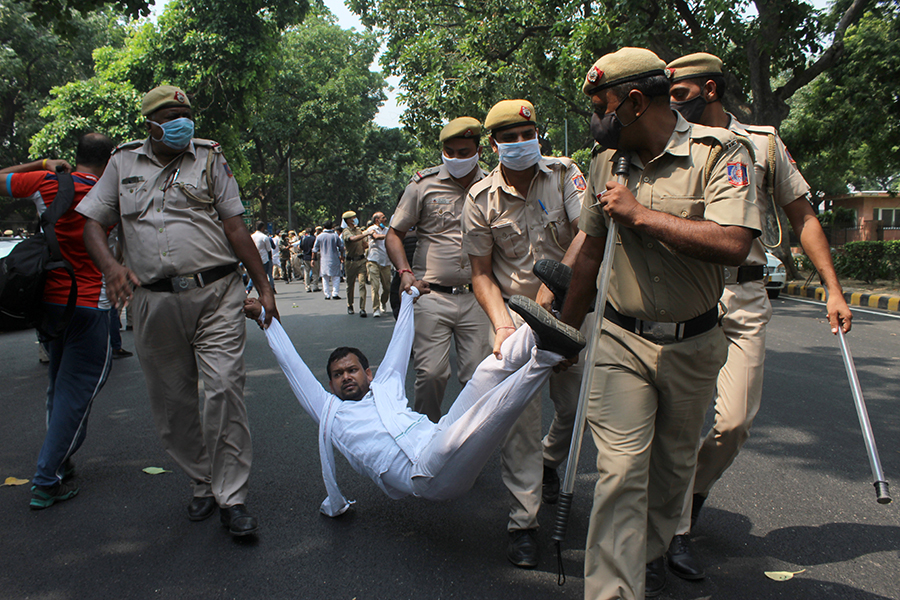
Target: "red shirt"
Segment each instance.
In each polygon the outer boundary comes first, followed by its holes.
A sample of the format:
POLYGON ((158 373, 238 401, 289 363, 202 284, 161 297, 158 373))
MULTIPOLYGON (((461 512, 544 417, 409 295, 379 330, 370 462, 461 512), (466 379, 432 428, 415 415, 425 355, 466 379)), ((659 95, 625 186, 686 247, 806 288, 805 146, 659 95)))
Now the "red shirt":
MULTIPOLYGON (((98 179, 95 175, 74 171, 73 176, 75 193, 73 201, 67 212, 57 221, 55 229, 62 255, 72 266, 75 274, 78 292, 77 306, 92 308, 109 308, 100 271, 89 257, 83 241, 83 235, 86 219, 74 210, 98 179)), ((57 173, 46 171, 33 171, 31 172, 7 174, 5 184, 10 196, 17 198, 30 198, 38 205, 50 206, 55 199, 58 187, 57 173)), ((49 272, 44 291, 44 302, 63 305, 67 303, 71 283, 65 270, 60 269, 49 272)))

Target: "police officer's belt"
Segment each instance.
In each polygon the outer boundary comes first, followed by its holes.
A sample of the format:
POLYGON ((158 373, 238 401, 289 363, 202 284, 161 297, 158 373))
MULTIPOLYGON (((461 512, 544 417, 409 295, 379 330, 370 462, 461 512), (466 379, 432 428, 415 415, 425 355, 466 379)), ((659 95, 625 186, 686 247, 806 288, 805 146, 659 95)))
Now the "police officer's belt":
POLYGON ((745 265, 738 268, 730 267, 724 267, 725 285, 740 284, 747 282, 760 280, 765 277, 766 266, 761 265, 745 265))
POLYGON ((428 283, 430 290, 453 295, 467 294, 472 292, 471 284, 467 284, 462 286, 445 286, 432 283, 428 283))
POLYGON ((156 292, 161 292, 176 293, 204 287, 234 272, 238 266, 235 262, 231 264, 223 265, 195 274, 179 276, 167 279, 161 279, 141 286, 142 288, 156 292))
POLYGON ((345 259, 348 261, 356 261, 364 259, 366 257, 363 255, 359 255, 357 256, 353 256, 351 257, 349 256, 345 259))
POLYGON ((664 344, 676 342, 704 333, 715 327, 718 321, 718 307, 715 306, 708 311, 690 320, 678 323, 656 322, 643 320, 623 315, 614 309, 611 304, 607 303, 604 312, 604 317, 611 322, 656 344, 664 344))

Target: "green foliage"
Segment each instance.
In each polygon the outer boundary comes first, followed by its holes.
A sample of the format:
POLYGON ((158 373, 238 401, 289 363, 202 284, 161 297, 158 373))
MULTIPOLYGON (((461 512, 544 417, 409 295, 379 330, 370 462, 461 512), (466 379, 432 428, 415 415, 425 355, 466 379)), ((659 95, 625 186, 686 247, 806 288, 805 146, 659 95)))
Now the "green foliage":
POLYGON ((893 278, 900 279, 900 241, 862 241, 847 243, 844 247, 844 259, 841 274, 871 283, 878 279, 893 278))
POLYGON ((844 229, 854 227, 856 224, 855 212, 851 209, 843 207, 835 207, 833 210, 825 211, 816 215, 823 228, 830 229, 844 229))
POLYGON ((846 193, 849 184, 857 189, 900 190, 900 82, 896 75, 900 70, 900 6, 895 2, 877 2, 857 24, 848 29, 844 42, 844 59, 838 66, 818 78, 793 99, 791 116, 782 126, 782 133, 814 191, 832 195, 846 193))
POLYGON ((121 12, 130 17, 148 16, 154 0, 20 0, 19 4, 29 15, 29 20, 33 22, 40 27, 51 27, 57 35, 68 38, 74 38, 78 34, 71 28, 80 18, 108 7, 110 11, 121 12))

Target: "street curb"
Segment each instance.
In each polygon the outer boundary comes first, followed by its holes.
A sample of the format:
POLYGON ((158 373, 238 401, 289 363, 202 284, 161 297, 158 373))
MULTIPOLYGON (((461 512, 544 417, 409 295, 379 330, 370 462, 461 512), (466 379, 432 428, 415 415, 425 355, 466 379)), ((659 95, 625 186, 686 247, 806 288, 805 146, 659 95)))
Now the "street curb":
MULTIPOLYGON (((900 297, 886 294, 873 294, 858 292, 844 292, 844 297, 848 305, 875 308, 896 312, 900 312, 900 297)), ((781 290, 788 295, 806 298, 811 298, 822 302, 826 301, 826 289, 820 286, 807 286, 790 282, 781 290)))

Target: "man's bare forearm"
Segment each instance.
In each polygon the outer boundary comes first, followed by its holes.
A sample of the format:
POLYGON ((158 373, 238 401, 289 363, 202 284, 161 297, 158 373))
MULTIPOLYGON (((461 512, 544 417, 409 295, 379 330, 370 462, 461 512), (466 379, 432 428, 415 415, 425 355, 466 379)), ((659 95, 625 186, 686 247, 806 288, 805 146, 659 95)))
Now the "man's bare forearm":
POLYGON ((715 222, 686 219, 658 211, 648 209, 641 214, 641 218, 636 224, 635 228, 655 238, 680 253, 701 261, 733 266, 740 266, 748 255, 753 238, 752 230, 738 226, 722 226, 715 222))
POLYGON ((837 276, 831 256, 830 246, 819 221, 806 198, 802 197, 783 207, 791 223, 793 229, 799 238, 804 251, 813 263, 829 293, 843 294, 842 288, 837 276))

